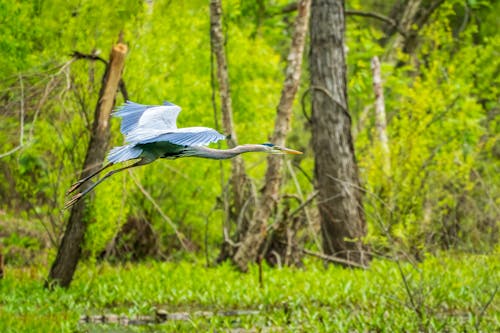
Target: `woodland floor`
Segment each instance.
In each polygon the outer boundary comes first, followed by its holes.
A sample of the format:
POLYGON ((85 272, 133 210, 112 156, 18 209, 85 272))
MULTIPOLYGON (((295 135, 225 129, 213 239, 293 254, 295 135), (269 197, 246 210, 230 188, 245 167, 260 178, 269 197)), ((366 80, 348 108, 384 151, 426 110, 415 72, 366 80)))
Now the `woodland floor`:
POLYGON ((259 285, 259 267, 253 266, 248 274, 237 273, 229 264, 207 269, 202 262, 152 262, 120 265, 85 263, 80 265, 73 284, 66 290, 57 288, 51 292, 42 287, 47 267, 6 267, 4 277, 0 282, 0 332, 7 332, 191 332, 369 332, 423 331, 430 332, 487 332, 500 331, 500 260, 499 256, 467 255, 429 257, 415 267, 407 263, 400 264, 387 260, 375 260, 369 270, 353 270, 330 266, 325 269, 320 261, 306 261, 306 269, 263 267, 263 284, 259 285))

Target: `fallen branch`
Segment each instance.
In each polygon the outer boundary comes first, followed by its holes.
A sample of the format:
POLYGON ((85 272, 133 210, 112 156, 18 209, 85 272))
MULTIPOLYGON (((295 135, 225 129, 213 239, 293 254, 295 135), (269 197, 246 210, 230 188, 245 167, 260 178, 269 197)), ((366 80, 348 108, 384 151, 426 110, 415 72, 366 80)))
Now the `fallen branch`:
POLYGON ((217 316, 222 317, 240 316, 259 315, 262 313, 258 310, 230 310, 213 312, 215 311, 197 311, 192 313, 186 312, 169 312, 159 309, 156 310, 154 315, 140 315, 131 317, 124 315, 113 314, 95 315, 84 315, 80 317, 80 324, 85 324, 89 323, 94 324, 98 324, 111 323, 123 325, 139 325, 156 324, 171 321, 190 321, 194 318, 209 318, 217 316))
POLYGON ((316 252, 305 249, 301 249, 303 253, 309 255, 328 261, 345 265, 353 267, 356 267, 364 269, 368 269, 368 266, 363 265, 352 261, 340 258, 335 257, 321 253, 316 252))

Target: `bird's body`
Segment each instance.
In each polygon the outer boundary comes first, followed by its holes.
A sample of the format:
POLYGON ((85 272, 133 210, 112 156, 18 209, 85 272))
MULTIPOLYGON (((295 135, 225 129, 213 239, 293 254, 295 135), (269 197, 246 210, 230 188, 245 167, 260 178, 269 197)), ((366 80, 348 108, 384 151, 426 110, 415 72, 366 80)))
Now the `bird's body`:
POLYGON ((302 154, 300 152, 268 143, 262 144, 247 144, 224 150, 208 148, 207 145, 227 138, 212 128, 200 127, 177 128, 176 119, 181 110, 179 106, 166 102, 160 106, 147 106, 128 101, 112 116, 122 117, 121 130, 125 137, 126 145, 113 148, 107 155, 108 163, 91 175, 78 181, 68 190, 68 194, 73 192, 86 182, 101 172, 114 164, 131 160, 137 160, 135 163, 113 171, 108 172, 105 176, 82 192, 77 194, 65 204, 66 208, 70 207, 104 180, 117 172, 136 166, 148 164, 160 158, 176 159, 182 157, 196 157, 212 159, 229 159, 246 152, 264 152, 278 154, 288 153, 293 154, 302 154))

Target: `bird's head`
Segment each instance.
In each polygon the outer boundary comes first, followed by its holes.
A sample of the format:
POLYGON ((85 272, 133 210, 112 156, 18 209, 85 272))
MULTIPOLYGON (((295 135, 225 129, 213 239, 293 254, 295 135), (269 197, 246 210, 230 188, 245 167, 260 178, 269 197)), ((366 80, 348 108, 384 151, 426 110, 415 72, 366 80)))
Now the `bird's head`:
POLYGON ((302 154, 302 152, 284 147, 278 146, 271 143, 264 143, 260 145, 263 146, 265 151, 272 154, 302 154))

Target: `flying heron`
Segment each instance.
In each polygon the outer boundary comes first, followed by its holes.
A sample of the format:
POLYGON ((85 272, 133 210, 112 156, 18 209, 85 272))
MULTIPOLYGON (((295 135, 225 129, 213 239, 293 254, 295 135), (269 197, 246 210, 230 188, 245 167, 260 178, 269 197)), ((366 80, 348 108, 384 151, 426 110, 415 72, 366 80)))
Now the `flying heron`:
POLYGON ((138 160, 131 164, 106 173, 103 177, 81 192, 76 194, 65 204, 65 208, 69 208, 106 179, 118 172, 131 168, 151 163, 159 158, 174 159, 184 157, 196 157, 212 159, 229 159, 241 154, 249 152, 262 152, 274 154, 302 154, 302 152, 275 145, 271 143, 240 145, 230 149, 214 149, 205 147, 210 144, 227 138, 214 129, 203 127, 176 128, 176 119, 182 108, 174 104, 167 102, 159 106, 142 105, 127 100, 113 115, 122 118, 121 131, 125 137, 126 145, 112 148, 107 157, 108 163, 95 172, 73 184, 67 192, 67 196, 75 191, 82 185, 106 169, 118 163, 133 160, 138 160))

